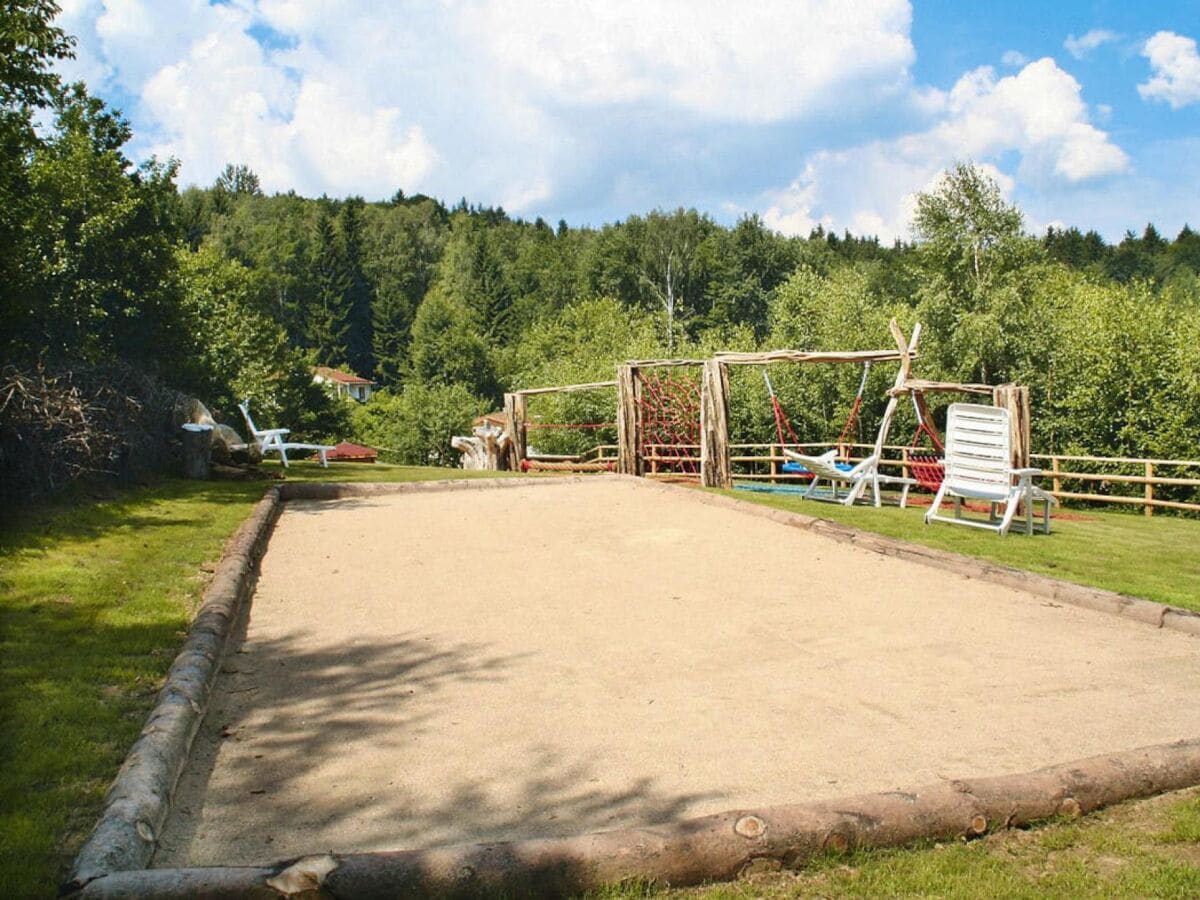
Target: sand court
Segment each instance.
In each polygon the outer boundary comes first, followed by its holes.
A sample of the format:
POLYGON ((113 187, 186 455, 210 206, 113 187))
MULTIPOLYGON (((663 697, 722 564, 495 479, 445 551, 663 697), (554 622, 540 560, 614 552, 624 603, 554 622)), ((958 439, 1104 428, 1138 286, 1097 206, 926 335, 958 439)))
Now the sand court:
POLYGON ((363 851, 554 835, 662 822, 734 808, 796 802, 917 785, 960 776, 1017 772, 1076 758, 1200 735, 1198 640, 869 551, 651 485, 599 476, 590 480, 489 491, 432 492, 288 503, 271 538, 249 614, 229 655, 154 862, 158 866, 254 863, 320 851, 363 851))

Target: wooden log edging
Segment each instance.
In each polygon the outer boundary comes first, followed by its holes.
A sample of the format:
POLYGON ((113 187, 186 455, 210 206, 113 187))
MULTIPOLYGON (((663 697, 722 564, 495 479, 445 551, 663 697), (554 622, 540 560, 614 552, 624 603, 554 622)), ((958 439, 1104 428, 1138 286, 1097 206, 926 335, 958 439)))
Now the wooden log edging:
POLYGON ((280 510, 281 490, 273 486, 265 494, 228 542, 180 651, 169 670, 154 707, 109 790, 103 814, 75 860, 66 889, 78 888, 91 880, 116 871, 143 869, 152 857, 160 830, 167 817, 176 783, 188 761, 193 740, 200 727, 232 628, 253 588, 257 564, 280 510))
POLYGON ((1019 774, 945 781, 911 790, 875 793, 831 801, 731 811, 654 827, 617 830, 572 837, 357 854, 323 854, 262 866, 171 869, 115 873, 88 883, 78 895, 87 900, 122 898, 275 898, 301 895, 334 898, 481 896, 558 897, 635 879, 671 886, 686 886, 766 869, 797 868, 822 855, 846 850, 900 847, 917 841, 971 838, 1060 816, 1073 817, 1119 802, 1200 784, 1200 738, 1073 761, 1019 774))
MULTIPOLYGON (((1200 636, 1200 612, 1075 583, 1036 573, 865 531, 805 514, 787 511, 683 485, 655 482, 639 478, 631 481, 652 489, 686 493, 700 502, 733 510, 806 530, 883 555, 896 557, 984 581, 1009 587, 1057 602, 1121 616, 1160 628, 1165 628, 1200 636)), ((617 474, 604 477, 625 477, 617 474)))

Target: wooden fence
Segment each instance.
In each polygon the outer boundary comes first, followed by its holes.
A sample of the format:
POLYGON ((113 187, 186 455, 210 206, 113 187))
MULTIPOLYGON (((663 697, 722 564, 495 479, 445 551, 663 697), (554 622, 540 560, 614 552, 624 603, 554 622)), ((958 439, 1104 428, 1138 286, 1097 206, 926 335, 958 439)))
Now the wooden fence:
MULTIPOLYGON (((1200 460, 1164 459, 1033 453, 1032 462, 1043 469, 1042 485, 1063 502, 1128 505, 1142 508, 1146 516, 1152 516, 1156 508, 1200 513, 1200 460)), ((806 453, 823 452, 836 445, 841 459, 855 463, 874 450, 872 444, 854 443, 835 445, 824 443, 779 444, 775 443, 730 444, 733 477, 737 480, 774 483, 805 482, 808 476, 781 471, 788 459, 783 452, 784 448, 806 453)), ((648 445, 642 457, 647 478, 699 477, 700 445, 648 445)), ((600 444, 579 455, 531 454, 530 458, 550 462, 616 462, 619 448, 614 444, 600 444)), ((885 445, 881 467, 907 477, 910 448, 899 445, 885 445)))
MULTIPOLYGON (((1033 464, 1043 469, 1042 484, 1062 502, 1118 504, 1141 507, 1149 517, 1156 508, 1200 513, 1200 460, 1162 459, 1035 453, 1030 455, 1033 464)), ((783 472, 780 466, 789 459, 782 452, 784 447, 802 452, 823 451, 837 445, 840 460, 856 463, 873 450, 873 445, 858 443, 835 445, 824 443, 788 444, 731 444, 734 479, 775 483, 806 481, 808 476, 783 472)), ((885 444, 881 467, 907 476, 911 448, 885 444)))

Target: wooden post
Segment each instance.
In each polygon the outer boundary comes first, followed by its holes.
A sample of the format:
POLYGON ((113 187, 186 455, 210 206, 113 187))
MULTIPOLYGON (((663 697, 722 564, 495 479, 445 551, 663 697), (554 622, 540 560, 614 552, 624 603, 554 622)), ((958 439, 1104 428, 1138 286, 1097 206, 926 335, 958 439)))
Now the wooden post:
POLYGON ((637 368, 624 363, 617 368, 617 397, 618 471, 623 474, 642 475, 642 468, 639 454, 640 438, 640 408, 638 400, 639 390, 637 368))
POLYGON ((525 429, 527 402, 525 396, 519 393, 505 393, 504 398, 504 409, 507 431, 510 439, 508 446, 509 450, 510 468, 514 471, 521 472, 521 462, 526 458, 527 446, 525 429))
POLYGON ((701 409, 701 482, 706 487, 732 488, 732 483, 729 444, 729 387, 727 366, 713 358, 704 362, 702 372, 701 409))
POLYGON ((770 464, 770 483, 773 484, 777 483, 780 472, 780 465, 777 457, 782 456, 782 446, 772 444, 770 450, 771 457, 770 464))
MULTIPOLYGON (((901 354, 900 367, 894 383, 894 390, 903 387, 909 379, 913 355, 916 351, 919 341, 921 330, 921 324, 917 322, 907 343, 896 320, 892 319, 889 324, 889 329, 901 354)), ((893 394, 889 399, 882 417, 874 449, 875 455, 881 459, 884 447, 899 399, 898 395, 893 394)))
POLYGON ((1012 384, 1004 384, 993 388, 993 406, 1007 409, 1009 413, 1012 449, 1011 454, 1011 464, 1013 468, 1030 468, 1030 404, 1028 387, 1012 384))
POLYGON ((1144 496, 1146 502, 1144 506, 1144 515, 1147 517, 1152 517, 1154 512, 1154 508, 1152 504, 1154 497, 1153 485, 1150 479, 1154 478, 1154 467, 1153 463, 1147 461, 1144 465, 1145 476, 1147 480, 1145 485, 1144 496))
MULTIPOLYGON (((1051 458, 1051 464, 1053 491, 1056 495, 1061 493, 1062 489, 1062 481, 1059 475, 1060 469, 1060 460, 1057 455, 1051 458)), ((1059 502, 1060 506, 1065 504, 1060 497, 1059 502)))

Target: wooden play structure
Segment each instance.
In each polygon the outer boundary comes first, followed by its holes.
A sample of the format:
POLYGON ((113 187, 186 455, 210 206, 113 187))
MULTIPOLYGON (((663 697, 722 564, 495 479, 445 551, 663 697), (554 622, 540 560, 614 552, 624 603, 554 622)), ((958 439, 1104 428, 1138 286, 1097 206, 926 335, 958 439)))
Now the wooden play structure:
POLYGON ((922 487, 935 494, 943 481, 943 442, 926 401, 926 394, 957 393, 975 397, 990 396, 993 405, 1008 410, 1011 427, 1011 464, 1014 469, 1029 468, 1029 393, 1025 386, 966 384, 922 380, 913 376, 922 327, 917 323, 908 337, 894 320, 888 326, 895 346, 888 349, 848 351, 775 350, 760 352, 718 352, 708 359, 659 359, 632 361, 618 365, 615 380, 559 386, 521 389, 504 394, 503 433, 486 437, 505 449, 483 465, 535 472, 588 472, 611 471, 652 478, 692 479, 708 487, 731 488, 735 479, 812 482, 814 473, 801 463, 788 470, 789 460, 823 460, 830 455, 830 444, 799 444, 767 378, 778 440, 775 444, 731 445, 729 368, 736 366, 768 367, 784 364, 852 364, 864 366, 864 374, 849 417, 832 449, 839 466, 857 471, 855 481, 867 478, 851 502, 871 486, 876 494, 880 486, 922 487), (529 399, 538 395, 614 390, 614 421, 544 422, 529 415, 529 399), (872 445, 850 443, 851 426, 857 419, 870 366, 897 363, 897 372, 872 445), (539 429, 585 429, 597 432, 615 428, 616 444, 597 443, 585 453, 551 454, 531 448, 529 434, 539 429), (911 444, 896 458, 885 458, 889 435, 898 407, 907 398, 913 404, 917 425, 911 444), (770 466, 767 474, 735 474, 735 464, 745 469, 760 463, 770 466), (932 447, 921 447, 926 438, 932 447))
POLYGON ((508 452, 507 467, 515 471, 595 472, 616 470, 616 461, 603 452, 606 445, 597 445, 598 451, 591 457, 563 454, 530 453, 529 432, 541 429, 579 429, 595 431, 605 428, 619 427, 619 422, 543 422, 530 419, 528 408, 529 397, 541 395, 601 391, 619 387, 616 381, 598 382, 519 390, 505 394, 504 401, 505 432, 509 439, 507 443, 508 452))

